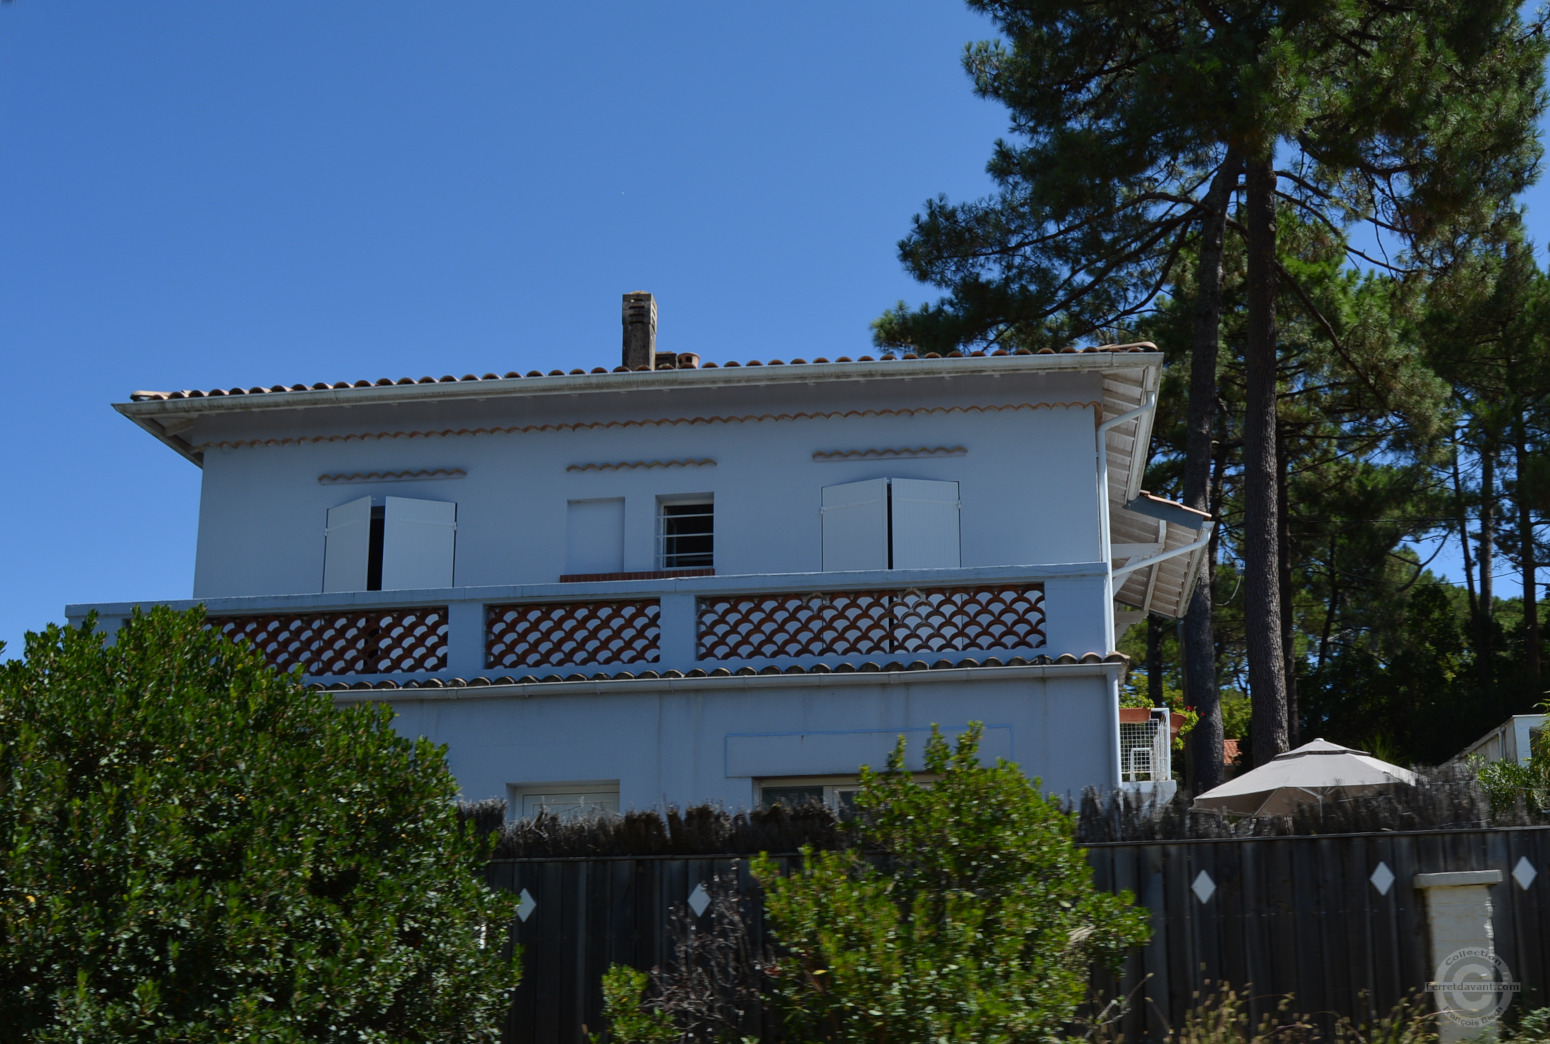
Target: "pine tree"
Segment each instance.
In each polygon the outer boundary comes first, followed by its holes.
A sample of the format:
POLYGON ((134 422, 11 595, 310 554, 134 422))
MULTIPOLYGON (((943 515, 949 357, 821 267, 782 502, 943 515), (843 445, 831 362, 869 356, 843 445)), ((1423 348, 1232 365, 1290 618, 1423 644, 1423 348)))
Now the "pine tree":
POLYGON ((1278 3, 1137 4, 1127 0, 969 0, 971 7, 989 15, 1007 39, 970 46, 965 61, 978 93, 1008 105, 1013 139, 998 141, 988 169, 1000 188, 997 197, 974 203, 931 202, 899 249, 910 272, 949 291, 942 301, 915 311, 897 307, 876 323, 879 343, 930 349, 987 341, 1024 344, 1086 336, 1144 313, 1167 286, 1181 255, 1211 209, 1201 198, 1221 170, 1241 156, 1245 174, 1233 228, 1247 244, 1247 287, 1244 557, 1255 761, 1268 760, 1287 745, 1287 714, 1277 473, 1277 307, 1284 290, 1311 308, 1305 288, 1277 262, 1278 214, 1283 210, 1341 235, 1358 221, 1402 253, 1346 247, 1359 262, 1401 274, 1441 264, 1502 215, 1502 203, 1526 184, 1539 158, 1534 126, 1544 104, 1545 41, 1538 25, 1526 29, 1509 0, 1312 0, 1278 3))

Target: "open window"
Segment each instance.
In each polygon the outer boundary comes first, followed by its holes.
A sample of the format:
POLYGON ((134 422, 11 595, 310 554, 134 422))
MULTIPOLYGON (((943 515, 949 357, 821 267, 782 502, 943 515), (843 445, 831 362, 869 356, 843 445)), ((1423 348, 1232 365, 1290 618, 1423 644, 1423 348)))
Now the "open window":
POLYGON ((396 590, 453 587, 456 520, 456 503, 387 496, 379 506, 368 496, 328 510, 326 523, 323 589, 324 593, 369 590, 396 590))
POLYGON ((690 568, 710 568, 714 566, 714 506, 711 496, 663 498, 658 500, 658 567, 664 570, 690 568))
POLYGON ((955 568, 960 565, 960 502, 957 482, 894 478, 881 478, 824 487, 822 491, 822 569, 826 571, 896 569, 955 568))

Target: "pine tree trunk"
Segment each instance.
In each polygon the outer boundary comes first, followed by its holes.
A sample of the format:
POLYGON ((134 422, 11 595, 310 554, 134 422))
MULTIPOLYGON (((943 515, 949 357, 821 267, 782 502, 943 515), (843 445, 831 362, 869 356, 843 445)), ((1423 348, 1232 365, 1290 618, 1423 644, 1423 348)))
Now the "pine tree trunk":
POLYGON ((1296 746, 1299 734, 1294 622, 1289 521, 1288 464, 1284 432, 1277 428, 1277 470, 1276 475, 1277 513, 1278 599, 1280 608, 1281 642, 1286 693, 1288 746, 1296 746))
POLYGON ((1277 424, 1276 235, 1275 180, 1269 149, 1247 163, 1244 207, 1247 227, 1248 322, 1245 349, 1244 498, 1243 555, 1248 671, 1252 704, 1251 749, 1254 765, 1265 764, 1287 749, 1287 700, 1279 591, 1276 428, 1277 424))
POLYGON ((1323 665, 1328 662, 1329 652, 1335 620, 1339 610, 1343 590, 1339 585, 1339 575, 1336 567, 1338 558, 1337 551, 1338 547, 1336 535, 1330 534, 1327 565, 1328 579, 1328 592, 1325 608, 1324 620, 1318 650, 1318 664, 1323 665))
POLYGON ((1147 652, 1148 694, 1149 706, 1158 707, 1164 704, 1164 687, 1163 680, 1162 647, 1164 631, 1160 618, 1149 614, 1146 619, 1147 629, 1147 652))
POLYGON ((1494 565, 1495 551, 1494 540, 1496 495, 1495 486, 1495 452, 1494 439, 1487 433, 1481 447, 1480 528, 1478 542, 1478 560, 1480 575, 1480 589, 1479 610, 1476 622, 1476 658, 1478 678, 1483 692, 1490 690, 1493 674, 1494 565))
POLYGON ((1479 609, 1467 517, 1467 505, 1458 460, 1458 443, 1455 435, 1452 454, 1452 475, 1454 491, 1454 502, 1464 570, 1471 626, 1478 630, 1479 609))
POLYGON ((1521 575, 1525 652, 1524 657, 1526 671, 1536 693, 1540 692, 1540 638, 1537 605, 1536 553, 1531 506, 1526 477, 1528 466, 1527 434, 1523 408, 1520 403, 1514 425, 1514 459, 1517 471, 1515 496, 1518 517, 1519 555, 1521 575))
MULTIPOLYGON (((1183 491, 1184 504, 1197 510, 1210 511, 1212 440, 1216 425, 1217 369, 1221 307, 1222 256, 1227 213, 1242 161, 1235 151, 1229 151, 1204 200, 1190 377, 1183 491)), ((1223 733, 1212 608, 1215 555, 1209 551, 1202 559, 1184 621, 1181 655, 1184 669, 1185 703, 1200 715, 1189 739, 1193 790, 1197 795, 1224 782, 1223 733)))

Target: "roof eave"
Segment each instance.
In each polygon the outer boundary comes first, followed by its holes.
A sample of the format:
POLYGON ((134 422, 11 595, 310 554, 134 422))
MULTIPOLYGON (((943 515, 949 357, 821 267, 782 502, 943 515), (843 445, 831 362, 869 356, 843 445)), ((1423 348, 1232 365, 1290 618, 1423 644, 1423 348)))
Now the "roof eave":
MULTIPOLYGON (((202 467, 203 452, 180 436, 200 417, 212 414, 414 402, 477 400, 511 396, 542 396, 658 390, 670 386, 705 388, 886 379, 907 380, 1053 372, 1093 372, 1140 371, 1138 385, 1155 390, 1162 360, 1161 352, 1126 350, 908 360, 888 359, 865 362, 706 367, 699 369, 553 375, 307 389, 303 391, 266 392, 149 399, 115 403, 114 408, 185 458, 202 467)), ((1139 486, 1151 428, 1150 415, 1139 419, 1133 451, 1142 457, 1131 464, 1127 485, 1139 486)))
POLYGON ((156 411, 147 411, 133 408, 148 405, 144 403, 114 403, 113 408, 189 461, 202 468, 203 452, 183 438, 181 433, 192 427, 193 421, 197 415, 190 411, 167 411, 176 419, 170 424, 157 419, 156 411))
POLYGON ((665 386, 728 387, 762 384, 868 380, 877 378, 918 379, 1058 371, 1099 372, 1156 368, 1161 364, 1160 352, 1129 350, 916 360, 882 360, 863 363, 833 363, 711 367, 691 369, 458 380, 408 384, 376 384, 338 388, 312 388, 302 391, 268 392, 135 400, 114 405, 128 416, 313 408, 448 399, 484 399, 511 395, 528 396, 648 390, 665 386))

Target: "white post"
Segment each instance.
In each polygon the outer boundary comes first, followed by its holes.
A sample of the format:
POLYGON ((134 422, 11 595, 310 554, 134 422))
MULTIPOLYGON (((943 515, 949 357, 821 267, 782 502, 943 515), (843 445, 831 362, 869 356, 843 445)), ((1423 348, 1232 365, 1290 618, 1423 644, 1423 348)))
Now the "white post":
POLYGON ((695 666, 697 650, 696 596, 691 593, 674 593, 663 593, 660 599, 660 669, 675 669, 687 671, 695 666))
POLYGON ((1428 985, 1438 1012, 1439 1044, 1454 1044, 1468 1040, 1494 1037, 1496 1022, 1513 998, 1511 975, 1495 953, 1489 886, 1503 882, 1502 870, 1491 870, 1417 874, 1413 885, 1425 895, 1431 947, 1432 980, 1428 985))
POLYGON ((452 600, 448 606, 447 676, 471 679, 486 674, 485 659, 485 608, 482 602, 452 600))

